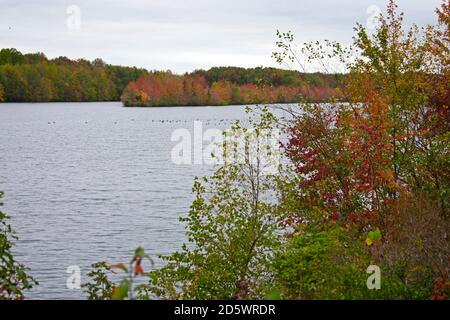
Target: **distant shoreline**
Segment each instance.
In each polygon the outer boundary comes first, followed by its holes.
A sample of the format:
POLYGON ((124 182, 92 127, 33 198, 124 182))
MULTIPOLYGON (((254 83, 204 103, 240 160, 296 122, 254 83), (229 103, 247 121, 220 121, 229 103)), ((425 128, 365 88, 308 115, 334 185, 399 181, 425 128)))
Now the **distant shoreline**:
POLYGON ((91 104, 98 103, 117 103, 122 105, 120 106, 124 108, 137 109, 168 108, 199 107, 197 108, 208 107, 214 108, 227 107, 231 107, 254 106, 260 106, 283 105, 297 105, 301 102, 292 102, 268 103, 246 104, 238 104, 216 105, 183 105, 161 106, 126 106, 120 101, 50 101, 48 102, 0 102, 0 105, 11 104, 37 104, 35 105, 42 104, 84 104, 93 103, 91 104))

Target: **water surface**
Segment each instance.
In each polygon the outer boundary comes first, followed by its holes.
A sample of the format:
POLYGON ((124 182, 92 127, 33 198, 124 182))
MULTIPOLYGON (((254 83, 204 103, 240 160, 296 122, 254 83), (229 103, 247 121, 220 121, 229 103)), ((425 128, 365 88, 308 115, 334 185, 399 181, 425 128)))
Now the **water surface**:
POLYGON ((31 273, 40 283, 25 297, 36 299, 73 299, 86 298, 80 290, 69 290, 66 285, 68 266, 79 265, 84 275, 92 262, 104 260, 111 262, 128 262, 135 247, 142 246, 153 255, 170 253, 179 248, 184 240, 184 228, 177 218, 186 214, 193 198, 191 191, 194 177, 209 174, 213 168, 205 165, 175 165, 171 160, 171 151, 176 142, 170 141, 174 129, 185 128, 192 132, 195 119, 202 121, 204 128, 228 128, 231 122, 237 119, 245 120, 247 116, 241 106, 214 107, 125 108, 118 103, 78 103, 0 104, 0 190, 5 192, 3 211, 12 217, 11 222, 21 238, 14 249, 17 259, 31 268, 31 273))

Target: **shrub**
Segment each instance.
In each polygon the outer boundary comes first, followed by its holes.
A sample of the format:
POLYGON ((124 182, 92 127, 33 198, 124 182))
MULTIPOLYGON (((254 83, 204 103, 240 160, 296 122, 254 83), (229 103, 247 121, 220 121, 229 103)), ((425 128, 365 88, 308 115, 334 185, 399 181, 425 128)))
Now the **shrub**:
MULTIPOLYGON (((19 240, 11 226, 7 221, 10 218, 6 214, 0 211, 0 300, 20 300, 24 298, 24 291, 31 289, 35 285, 39 283, 27 274, 28 269, 22 264, 18 263, 15 259, 11 250, 14 244, 14 241, 19 240)), ((4 193, 0 192, 0 208, 3 204, 1 201, 4 193)))
POLYGON ((395 220, 391 224, 386 239, 381 246, 373 248, 373 253, 379 263, 383 265, 387 277, 394 277, 408 288, 415 298, 430 299, 434 293, 433 286, 440 278, 444 285, 450 285, 448 274, 448 268, 450 264, 450 224, 448 219, 441 214, 438 201, 432 201, 426 193, 421 192, 408 195, 404 195, 397 201, 392 209, 396 214, 395 220))
POLYGON ((288 299, 359 299, 369 297, 369 291, 366 285, 367 276, 366 269, 370 265, 369 252, 363 242, 353 239, 348 231, 338 226, 333 226, 327 230, 322 230, 312 227, 308 227, 303 231, 295 235, 276 255, 273 266, 275 271, 275 278, 281 298, 288 299))
MULTIPOLYGON (((169 256, 162 257, 165 265, 160 269, 152 272, 150 276, 149 293, 159 298, 168 299, 231 299, 260 298, 264 296, 261 286, 270 281, 270 263, 273 249, 281 241, 281 234, 277 233, 281 218, 272 199, 275 192, 275 177, 263 173, 263 164, 259 159, 261 150, 257 151, 256 158, 250 160, 249 148, 245 147, 244 163, 232 161, 223 165, 210 177, 195 181, 193 191, 196 196, 188 216, 180 220, 186 223, 188 243, 184 244, 181 250, 169 256)), ((261 116, 254 129, 262 131, 271 129, 274 116, 266 111, 261 116)), ((237 124, 233 128, 234 133, 246 129, 237 124)), ((230 149, 236 146, 228 145, 230 149)))

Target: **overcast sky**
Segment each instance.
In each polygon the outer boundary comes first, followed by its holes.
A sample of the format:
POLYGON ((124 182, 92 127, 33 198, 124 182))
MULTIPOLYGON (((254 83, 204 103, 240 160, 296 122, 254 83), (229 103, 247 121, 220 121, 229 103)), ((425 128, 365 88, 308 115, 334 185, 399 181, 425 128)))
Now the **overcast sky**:
MULTIPOLYGON (((276 30, 293 30, 298 43, 313 40, 330 39, 349 44, 353 33, 353 27, 357 21, 366 24, 377 7, 384 9, 388 0, 228 0, 224 1, 208 0, 123 0, 119 1, 93 0, 43 0, 39 1, 25 0, 0 0, 0 48, 13 47, 23 52, 43 52, 50 58, 63 55, 73 58, 86 58, 91 60, 98 57, 111 64, 131 65, 152 69, 165 70, 170 69, 178 73, 214 66, 276 66, 271 56, 274 47, 276 30)), ((441 0, 399 0, 399 4, 406 17, 406 22, 421 25, 436 22, 434 9, 440 5, 441 0)))

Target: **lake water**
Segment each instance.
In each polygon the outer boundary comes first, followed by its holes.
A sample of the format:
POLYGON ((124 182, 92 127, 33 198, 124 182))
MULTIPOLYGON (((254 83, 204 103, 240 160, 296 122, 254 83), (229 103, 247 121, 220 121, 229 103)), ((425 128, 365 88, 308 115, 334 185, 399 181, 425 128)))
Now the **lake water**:
POLYGON ((204 129, 211 128, 227 129, 235 119, 247 120, 244 108, 239 106, 218 107, 125 108, 118 103, 80 103, 0 104, 0 190, 5 192, 3 211, 12 216, 11 223, 21 237, 14 249, 17 259, 31 269, 31 274, 41 283, 25 296, 32 299, 85 299, 85 294, 79 290, 69 290, 66 285, 68 267, 73 265, 80 266, 83 275, 82 282, 86 281, 85 273, 89 271, 90 264, 104 260, 113 263, 129 261, 136 246, 142 246, 153 256, 170 253, 179 248, 184 240, 184 228, 177 218, 187 213, 193 197, 191 191, 194 177, 211 173, 213 168, 207 165, 176 165, 171 160, 171 150, 178 143, 170 141, 173 131, 180 128, 193 129, 195 120, 202 121, 204 129))

